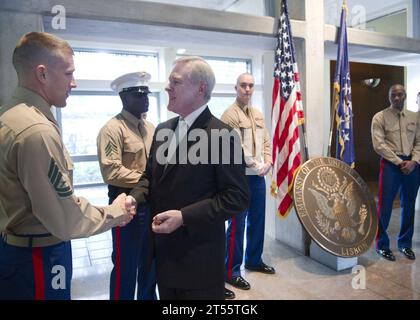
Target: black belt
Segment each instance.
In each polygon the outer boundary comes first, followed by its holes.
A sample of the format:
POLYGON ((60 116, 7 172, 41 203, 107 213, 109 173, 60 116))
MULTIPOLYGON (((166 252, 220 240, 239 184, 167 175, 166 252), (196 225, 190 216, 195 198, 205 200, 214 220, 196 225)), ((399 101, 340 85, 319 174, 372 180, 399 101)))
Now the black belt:
POLYGON ((24 247, 28 248, 35 247, 42 247, 51 246, 64 241, 52 235, 19 235, 19 236, 11 234, 2 234, 3 241, 10 245, 20 247, 24 247))

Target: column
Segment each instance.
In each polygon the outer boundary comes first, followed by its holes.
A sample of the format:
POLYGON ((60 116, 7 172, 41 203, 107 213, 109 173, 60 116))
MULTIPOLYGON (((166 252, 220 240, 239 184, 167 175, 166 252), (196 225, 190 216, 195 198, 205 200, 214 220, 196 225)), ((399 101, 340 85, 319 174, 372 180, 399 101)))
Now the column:
POLYGON ((0 51, 0 105, 2 105, 12 94, 17 84, 17 76, 12 64, 12 54, 17 42, 21 36, 30 31, 43 31, 42 17, 37 14, 21 13, 10 11, 2 11, 0 14, 0 44, 1 42, 0 51))

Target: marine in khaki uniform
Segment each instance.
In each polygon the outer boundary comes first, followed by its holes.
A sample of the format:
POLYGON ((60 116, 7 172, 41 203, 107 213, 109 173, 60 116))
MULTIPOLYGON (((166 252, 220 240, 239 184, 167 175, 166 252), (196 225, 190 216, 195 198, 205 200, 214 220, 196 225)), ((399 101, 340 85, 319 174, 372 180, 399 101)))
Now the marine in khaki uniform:
MULTIPOLYGON (((111 83, 111 88, 119 93, 123 106, 122 111, 106 123, 100 131, 97 140, 98 153, 101 172, 104 180, 108 185, 108 194, 110 203, 121 193, 129 194, 132 188, 137 184, 145 169, 154 132, 154 125, 146 120, 145 116, 149 106, 148 95, 150 91, 144 83, 150 79, 150 75, 145 72, 134 72, 119 77, 111 83)), ((147 205, 137 207, 137 214, 129 225, 122 227, 117 227, 112 229, 113 245, 112 259, 114 267, 111 273, 110 286, 110 300, 130 300, 134 299, 136 283, 138 284, 137 300, 156 300, 156 279, 154 265, 149 269, 147 262, 148 257, 149 213, 147 205)))
POLYGON ((70 92, 76 86, 73 76, 74 68, 72 48, 65 41, 46 33, 32 32, 23 36, 19 41, 13 53, 13 63, 18 75, 19 85, 10 101, 0 108, 0 281, 0 299, 70 299, 72 270, 71 244, 69 239, 84 237, 100 233, 118 225, 124 225, 130 221, 135 213, 134 198, 123 195, 108 207, 94 207, 86 199, 75 196, 72 185, 72 162, 63 144, 59 128, 50 110, 51 106, 65 107, 67 98, 70 92))
POLYGON ((381 156, 378 199, 379 228, 376 241, 376 249, 379 255, 388 260, 395 261, 395 257, 390 248, 390 243, 387 231, 393 207, 393 201, 399 190, 401 194, 401 226, 397 241, 398 250, 409 259, 414 261, 415 255, 412 249, 412 240, 414 229, 415 202, 419 185, 420 137, 419 117, 417 113, 404 110, 404 102, 406 98, 405 88, 401 85, 393 85, 389 91, 389 99, 391 106, 379 112, 373 117, 371 131, 374 150, 381 156))
POLYGON ((254 77, 248 73, 239 75, 235 88, 237 95, 236 101, 223 113, 221 120, 235 129, 240 133, 247 169, 247 174, 249 190, 251 196, 249 205, 246 211, 233 217, 229 222, 227 231, 226 263, 226 282, 237 288, 246 290, 250 289, 250 285, 241 275, 240 269, 243 261, 245 220, 247 237, 245 255, 245 268, 269 274, 275 273, 274 268, 265 264, 262 259, 265 224, 265 206, 266 190, 264 177, 271 168, 272 164, 269 134, 265 127, 263 115, 259 110, 251 106, 251 98, 254 91, 254 77))

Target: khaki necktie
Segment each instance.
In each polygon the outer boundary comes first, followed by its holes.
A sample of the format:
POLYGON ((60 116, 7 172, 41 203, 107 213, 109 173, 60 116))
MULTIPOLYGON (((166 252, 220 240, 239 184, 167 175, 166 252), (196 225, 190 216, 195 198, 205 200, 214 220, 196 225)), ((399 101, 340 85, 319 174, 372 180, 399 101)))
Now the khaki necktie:
POLYGON ((252 134, 252 156, 255 157, 256 157, 256 129, 255 122, 253 116, 253 115, 249 106, 246 106, 245 109, 245 113, 250 121, 251 122, 252 134))

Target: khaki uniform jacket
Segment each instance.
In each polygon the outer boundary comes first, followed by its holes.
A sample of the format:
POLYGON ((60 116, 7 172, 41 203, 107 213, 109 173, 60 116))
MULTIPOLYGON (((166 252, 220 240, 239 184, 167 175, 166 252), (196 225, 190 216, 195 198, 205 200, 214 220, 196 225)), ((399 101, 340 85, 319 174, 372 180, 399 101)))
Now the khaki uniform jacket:
POLYGON ((0 232, 5 234, 26 235, 50 234, 64 241, 74 238, 85 237, 105 231, 120 224, 125 220, 123 210, 116 205, 101 207, 92 206, 85 198, 74 196, 72 184, 72 172, 73 164, 63 144, 58 125, 51 112, 49 104, 41 97, 35 93, 22 87, 18 87, 11 101, 0 108, 0 232))
POLYGON ((270 163, 272 166, 272 158, 270 140, 268 131, 267 131, 262 113, 257 109, 251 106, 246 106, 242 109, 238 104, 236 100, 222 115, 221 120, 236 130, 240 133, 242 147, 244 151, 245 161, 248 167, 252 168, 261 163, 270 163))
POLYGON ((152 123, 144 119, 138 119, 124 109, 122 112, 108 121, 101 129, 97 138, 97 143, 99 162, 102 175, 105 183, 118 187, 129 188, 133 188, 139 180, 145 169, 149 154, 155 128, 152 123))
POLYGON ((374 149, 380 156, 396 165, 400 165, 403 161, 399 156, 410 156, 413 161, 420 163, 420 136, 419 117, 418 113, 404 110, 400 113, 397 109, 390 107, 379 112, 373 117, 371 129, 372 139, 374 149))

